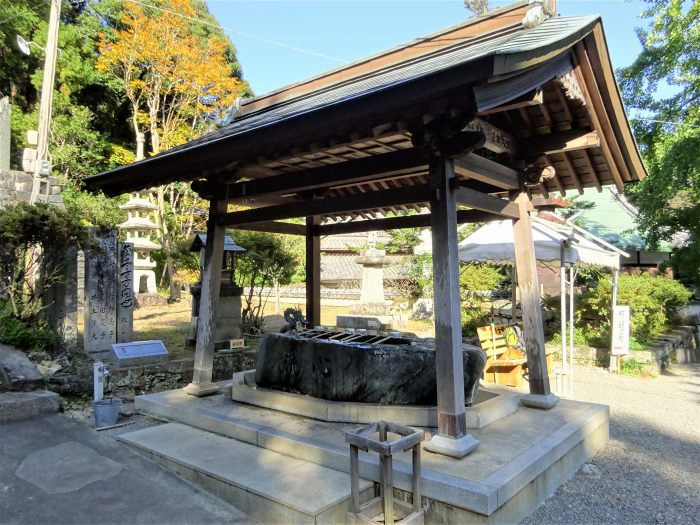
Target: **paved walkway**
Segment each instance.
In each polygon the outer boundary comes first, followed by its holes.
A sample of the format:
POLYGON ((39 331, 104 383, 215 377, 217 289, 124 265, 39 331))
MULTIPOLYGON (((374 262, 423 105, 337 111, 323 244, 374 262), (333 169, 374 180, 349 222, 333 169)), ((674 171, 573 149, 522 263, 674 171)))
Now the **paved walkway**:
POLYGON ((556 523, 622 523, 627 524, 650 523, 687 524, 700 523, 700 365, 676 365, 658 378, 635 378, 611 375, 599 368, 579 367, 575 369, 575 399, 611 405, 610 440, 607 446, 523 523, 529 524, 556 523))
POLYGON ((111 437, 103 435, 61 415, 0 425, 0 521, 3 525, 24 524, 164 524, 251 523, 249 517, 223 501, 200 491, 137 454, 111 437))

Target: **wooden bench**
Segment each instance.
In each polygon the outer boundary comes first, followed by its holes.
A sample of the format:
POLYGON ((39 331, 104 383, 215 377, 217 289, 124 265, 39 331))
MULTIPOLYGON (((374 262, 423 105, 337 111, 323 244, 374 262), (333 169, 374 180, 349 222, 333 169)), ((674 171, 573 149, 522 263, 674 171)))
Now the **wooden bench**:
MULTIPOLYGON (((507 328, 513 326, 509 324, 495 324, 477 328, 477 334, 482 348, 487 356, 484 372, 484 380, 500 385, 513 386, 517 387, 522 386, 523 377, 527 369, 527 358, 524 351, 506 341, 507 328)), ((548 352, 546 359, 548 372, 551 370, 551 359, 548 352)), ((522 324, 517 322, 518 327, 522 330, 522 324)))

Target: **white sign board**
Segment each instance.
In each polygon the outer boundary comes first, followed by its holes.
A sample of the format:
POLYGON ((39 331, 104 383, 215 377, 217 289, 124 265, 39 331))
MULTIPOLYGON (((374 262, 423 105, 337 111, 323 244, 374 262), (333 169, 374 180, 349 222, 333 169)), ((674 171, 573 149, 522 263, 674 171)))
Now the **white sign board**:
POLYGON ((630 307, 626 305, 621 306, 614 306, 613 311, 612 339, 611 350, 611 355, 625 355, 629 353, 630 321, 630 307))
POLYGON ((120 366, 128 366, 153 363, 167 361, 169 356, 168 352, 161 340, 154 340, 152 341, 144 341, 129 343, 118 343, 112 345, 112 359, 114 363, 120 366))

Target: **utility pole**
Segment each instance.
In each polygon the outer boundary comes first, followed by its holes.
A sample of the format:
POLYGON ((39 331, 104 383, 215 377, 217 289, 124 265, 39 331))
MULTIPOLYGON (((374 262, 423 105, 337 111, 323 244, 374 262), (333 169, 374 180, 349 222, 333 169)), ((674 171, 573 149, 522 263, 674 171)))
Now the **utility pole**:
POLYGON ((41 93, 40 110, 37 145, 37 155, 35 163, 33 185, 30 200, 31 205, 36 202, 40 191, 42 178, 46 177, 48 187, 48 177, 50 173, 49 154, 48 148, 56 63, 58 47, 58 35, 61 4, 61 0, 51 0, 49 22, 41 93))

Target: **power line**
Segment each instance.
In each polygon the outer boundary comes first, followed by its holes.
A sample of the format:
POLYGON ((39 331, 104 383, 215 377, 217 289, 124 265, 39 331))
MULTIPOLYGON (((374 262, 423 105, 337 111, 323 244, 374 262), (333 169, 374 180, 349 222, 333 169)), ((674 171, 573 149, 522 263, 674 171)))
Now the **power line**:
POLYGON ((220 24, 209 22, 200 18, 189 16, 148 3, 137 0, 129 0, 130 2, 166 13, 188 20, 205 25, 222 29, 228 32, 251 38, 273 45, 295 51, 320 57, 344 64, 349 61, 325 54, 316 51, 289 45, 281 42, 257 35, 222 26, 220 24))

